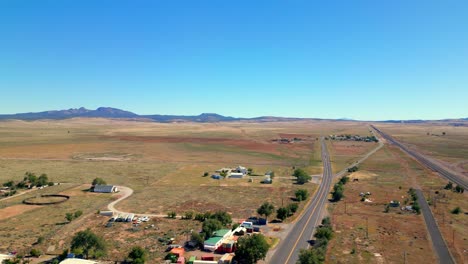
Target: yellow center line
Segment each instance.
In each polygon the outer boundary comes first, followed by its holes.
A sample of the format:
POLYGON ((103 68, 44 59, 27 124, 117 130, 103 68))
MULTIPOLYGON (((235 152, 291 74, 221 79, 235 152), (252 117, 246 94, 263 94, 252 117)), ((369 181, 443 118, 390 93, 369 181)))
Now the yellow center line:
MULTIPOLYGON (((300 234, 293 247, 286 260, 286 262, 287 264, 292 255, 296 247, 311 219, 318 205, 320 204, 319 201, 323 195, 323 194, 326 190, 325 191, 325 187, 321 187, 323 188, 320 190, 321 195, 319 196, 318 197, 317 203, 312 210, 312 211, 309 217, 300 234)), ((324 174, 325 176, 325 173, 324 174)))

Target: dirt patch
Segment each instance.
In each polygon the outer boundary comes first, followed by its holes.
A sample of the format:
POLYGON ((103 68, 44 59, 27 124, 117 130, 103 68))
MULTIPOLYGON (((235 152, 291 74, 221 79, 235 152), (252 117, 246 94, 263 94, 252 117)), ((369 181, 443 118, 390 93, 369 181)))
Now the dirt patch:
POLYGON ((378 176, 377 174, 371 172, 363 171, 353 172, 349 177, 352 179, 367 179, 372 178, 378 176))
POLYGON ((18 205, 14 205, 6 208, 0 209, 0 220, 6 219, 14 216, 19 215, 25 212, 38 208, 42 207, 43 206, 31 205, 20 204, 18 205))

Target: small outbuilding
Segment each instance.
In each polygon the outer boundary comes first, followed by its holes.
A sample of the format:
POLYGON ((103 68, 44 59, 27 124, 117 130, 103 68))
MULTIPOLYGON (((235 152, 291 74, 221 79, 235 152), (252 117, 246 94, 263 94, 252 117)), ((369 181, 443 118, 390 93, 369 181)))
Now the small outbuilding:
POLYGON ((116 186, 112 185, 95 185, 93 189, 93 192, 100 193, 110 193, 117 192, 118 190, 116 186))

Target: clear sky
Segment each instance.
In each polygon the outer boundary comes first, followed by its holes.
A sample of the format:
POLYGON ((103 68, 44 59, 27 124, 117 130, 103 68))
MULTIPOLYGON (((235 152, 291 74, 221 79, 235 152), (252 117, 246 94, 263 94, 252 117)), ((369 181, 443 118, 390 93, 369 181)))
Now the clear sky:
POLYGON ((110 106, 144 114, 195 114, 210 112, 239 117, 250 117, 266 115, 297 117, 348 118, 372 120, 395 119, 430 119, 468 117, 468 1, 393 0, 389 1, 300 1, 268 0, 264 1, 176 0, 159 1, 75 0, 5 0, 0 2, 0 114, 84 107, 93 109, 102 106, 110 106))

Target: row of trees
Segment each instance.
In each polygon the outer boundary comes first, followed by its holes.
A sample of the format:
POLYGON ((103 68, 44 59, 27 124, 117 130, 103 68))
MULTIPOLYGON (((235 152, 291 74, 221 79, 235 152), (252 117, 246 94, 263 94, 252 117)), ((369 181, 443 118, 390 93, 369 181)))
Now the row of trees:
POLYGON ((318 227, 314 236, 316 239, 310 248, 306 249, 301 249, 299 256, 298 264, 320 264, 324 262, 327 248, 329 242, 333 237, 333 230, 332 230, 330 218, 327 217, 322 220, 322 226, 318 227))
POLYGON ((341 200, 344 196, 344 185, 349 181, 349 177, 348 176, 344 176, 340 178, 339 182, 336 183, 333 188, 332 195, 332 201, 336 202, 341 200))
POLYGON ((49 185, 50 186, 54 185, 54 183, 49 181, 47 174, 42 174, 38 176, 34 173, 30 172, 26 172, 24 176, 22 181, 16 182, 12 180, 6 182, 2 184, 4 187, 8 187, 12 190, 17 189, 22 189, 24 188, 37 186, 37 187, 49 185))

